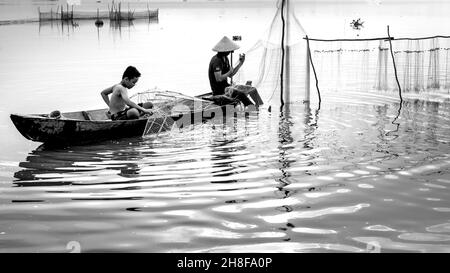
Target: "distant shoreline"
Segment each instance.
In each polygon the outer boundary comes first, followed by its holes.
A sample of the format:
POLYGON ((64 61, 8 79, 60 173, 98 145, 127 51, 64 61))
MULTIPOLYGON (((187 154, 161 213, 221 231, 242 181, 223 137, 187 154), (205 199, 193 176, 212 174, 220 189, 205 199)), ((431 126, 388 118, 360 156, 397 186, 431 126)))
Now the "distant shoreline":
POLYGON ((39 22, 39 19, 20 19, 16 20, 0 20, 0 26, 5 25, 19 24, 34 23, 39 22))

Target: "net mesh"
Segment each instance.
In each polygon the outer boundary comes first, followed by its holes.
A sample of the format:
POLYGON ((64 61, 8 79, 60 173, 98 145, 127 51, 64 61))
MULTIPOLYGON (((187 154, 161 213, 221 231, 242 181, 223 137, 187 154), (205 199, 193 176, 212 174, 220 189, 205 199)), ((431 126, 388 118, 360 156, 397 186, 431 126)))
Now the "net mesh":
MULTIPOLYGON (((294 11, 299 9, 294 1, 286 1, 284 6, 281 0, 277 2, 276 11, 269 27, 265 33, 246 53, 246 62, 235 77, 237 82, 244 82, 252 80, 266 105, 280 105, 281 93, 285 103, 302 101, 305 97, 305 91, 309 89, 312 95, 316 92, 314 75, 307 58, 307 43, 305 39, 306 33, 294 11)), ((388 39, 376 39, 327 41, 310 39, 310 45, 311 57, 314 64, 319 83, 320 91, 325 93, 329 91, 390 92, 395 96, 398 91, 388 39)), ((416 39, 391 39, 398 77, 402 90, 407 93, 438 92, 450 93, 450 37, 437 36, 439 37, 416 39)))
MULTIPOLYGON (((383 39, 378 41, 319 42, 311 41, 312 58, 315 64, 320 83, 321 90, 343 90, 363 91, 386 90, 398 91, 393 68, 393 64, 388 41, 383 39)), ((418 93, 425 91, 449 90, 449 64, 450 38, 437 38, 413 40, 407 39, 392 40, 392 44, 398 77, 403 92, 418 93)))
POLYGON ((137 93, 130 97, 135 103, 143 103, 150 102, 154 105, 152 109, 153 115, 149 116, 142 136, 158 134, 165 131, 171 130, 176 125, 180 125, 175 122, 184 116, 189 118, 189 122, 191 122, 191 114, 197 112, 201 112, 213 106, 212 102, 204 100, 200 98, 189 96, 176 92, 164 90, 153 89, 138 93, 137 93))
POLYGON ((305 31, 295 14, 295 3, 286 1, 286 5, 282 8, 282 1, 278 1, 275 13, 270 26, 265 33, 246 53, 246 60, 244 65, 235 76, 238 82, 245 82, 252 79, 253 84, 257 89, 266 105, 278 104, 280 101, 281 79, 281 71, 284 75, 283 80, 284 98, 287 103, 302 100, 305 82, 306 44, 302 38, 305 36, 305 31), (284 66, 283 63, 283 44, 284 46, 284 66))

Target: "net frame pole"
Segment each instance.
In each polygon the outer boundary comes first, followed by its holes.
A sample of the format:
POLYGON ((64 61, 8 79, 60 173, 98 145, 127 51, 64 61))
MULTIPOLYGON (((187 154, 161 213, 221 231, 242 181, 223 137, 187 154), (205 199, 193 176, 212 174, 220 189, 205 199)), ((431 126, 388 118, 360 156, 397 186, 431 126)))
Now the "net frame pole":
POLYGON ((396 66, 395 59, 393 51, 392 42, 391 43, 390 33, 389 24, 387 27, 387 32, 389 39, 390 51, 392 59, 393 64, 394 72, 395 77, 398 88, 400 101, 400 105, 402 104, 403 100, 402 96, 402 92, 400 84, 398 79, 396 66))
MULTIPOLYGON (((230 58, 230 69, 234 69, 233 66, 233 55, 234 51, 231 51, 230 58)), ((233 85, 233 76, 231 73, 230 80, 230 84, 233 85)))
POLYGON ((305 78, 305 95, 304 102, 310 102, 310 55, 309 42, 309 38, 306 37, 305 39, 307 44, 306 49, 305 56, 306 54, 306 62, 305 67, 306 65, 305 78))
POLYGON ((282 0, 281 3, 281 14, 280 12, 282 23, 282 27, 281 48, 281 61, 280 82, 280 109, 282 109, 284 105, 283 91, 284 87, 284 76, 285 56, 285 17, 284 19, 285 1, 287 0, 282 0))
POLYGON ((285 55, 284 60, 285 64, 284 75, 284 79, 285 83, 284 88, 284 102, 287 104, 291 103, 290 102, 290 50, 289 46, 290 42, 290 38, 289 34, 290 29, 289 10, 289 0, 286 0, 285 5, 286 20, 285 25, 285 50, 285 55))

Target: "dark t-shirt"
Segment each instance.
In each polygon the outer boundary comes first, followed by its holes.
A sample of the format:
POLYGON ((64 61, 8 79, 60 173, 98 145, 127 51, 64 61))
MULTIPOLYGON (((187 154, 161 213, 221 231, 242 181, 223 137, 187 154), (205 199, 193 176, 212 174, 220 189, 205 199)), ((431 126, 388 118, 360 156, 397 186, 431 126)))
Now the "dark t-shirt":
POLYGON ((223 95, 225 92, 225 88, 229 86, 227 80, 222 80, 224 81, 217 82, 215 78, 214 72, 219 72, 220 70, 223 74, 227 73, 230 69, 230 65, 227 57, 224 57, 225 61, 217 55, 216 55, 212 57, 212 58, 209 65, 208 75, 212 92, 213 92, 213 95, 223 95))

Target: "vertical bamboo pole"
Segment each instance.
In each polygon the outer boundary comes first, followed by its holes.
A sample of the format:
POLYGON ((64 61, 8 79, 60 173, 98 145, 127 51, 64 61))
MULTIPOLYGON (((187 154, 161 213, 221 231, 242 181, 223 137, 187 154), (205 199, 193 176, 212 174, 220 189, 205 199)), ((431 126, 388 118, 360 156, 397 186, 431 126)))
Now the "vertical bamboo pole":
POLYGON ((392 46, 391 38, 389 30, 389 24, 387 27, 387 32, 389 40, 390 50, 393 63, 394 71, 395 76, 398 87, 399 93, 400 103, 401 105, 403 101, 401 87, 398 79, 396 65, 394 56, 392 46))
POLYGON ((319 88, 318 80, 317 75, 314 64, 312 58, 310 49, 308 36, 306 36, 307 40, 307 45, 308 53, 310 64, 312 68, 315 78, 316 85, 316 89, 318 94, 318 100, 319 104, 318 106, 318 110, 320 110, 321 104, 321 96, 319 88))
POLYGON ((285 84, 284 89, 285 92, 284 101, 287 104, 291 103, 290 102, 290 72, 291 74, 290 67, 290 49, 289 45, 290 41, 290 32, 289 7, 289 0, 286 0, 285 6, 286 22, 286 26, 285 30, 286 34, 285 38, 286 42, 285 47, 285 84))
POLYGON ((309 102, 310 100, 310 52, 308 39, 310 38, 306 37, 307 46, 306 47, 306 59, 305 74, 305 97, 304 102, 309 102))
POLYGON ((119 7, 118 20, 120 21, 122 19, 121 8, 121 4, 119 1, 119 7))
MULTIPOLYGON (((230 64, 230 69, 233 68, 233 53, 234 53, 232 50, 230 58, 231 59, 230 64)), ((230 79, 231 85, 233 85, 233 76, 231 76, 230 79)))
POLYGON ((284 72, 285 52, 285 20, 284 15, 285 1, 287 0, 282 0, 281 7, 281 14, 280 12, 282 23, 282 28, 281 47, 281 62, 280 81, 280 109, 282 109, 284 105, 283 93, 284 85, 284 72))

